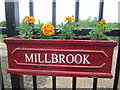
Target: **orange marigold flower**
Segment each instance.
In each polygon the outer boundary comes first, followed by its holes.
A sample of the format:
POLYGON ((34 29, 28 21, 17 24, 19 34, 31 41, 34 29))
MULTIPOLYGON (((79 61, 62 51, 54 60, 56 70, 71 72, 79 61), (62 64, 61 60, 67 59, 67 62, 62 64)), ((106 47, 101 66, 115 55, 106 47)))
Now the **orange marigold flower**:
POLYGON ((64 22, 69 21, 74 21, 74 16, 70 17, 71 16, 66 16, 65 20, 64 21, 64 22))
POLYGON ((106 24, 106 22, 103 18, 101 21, 97 22, 97 25, 101 25, 106 24))
POLYGON ((54 32, 54 30, 43 30, 43 34, 47 36, 52 35, 54 32))
POLYGON ((25 18, 23 19, 25 19, 27 23, 35 23, 36 19, 35 21, 35 18, 29 16, 25 16, 25 18))
POLYGON ((54 32, 54 26, 48 23, 47 23, 43 25, 42 28, 43 34, 47 36, 52 35, 54 32))
POLYGON ((36 18, 30 17, 29 18, 27 21, 27 23, 35 23, 36 20, 34 19, 36 18))
POLYGON ((28 20, 29 20, 29 16, 25 16, 25 19, 28 20))
POLYGON ((102 24, 100 20, 98 23, 97 21, 97 25, 101 25, 102 24))

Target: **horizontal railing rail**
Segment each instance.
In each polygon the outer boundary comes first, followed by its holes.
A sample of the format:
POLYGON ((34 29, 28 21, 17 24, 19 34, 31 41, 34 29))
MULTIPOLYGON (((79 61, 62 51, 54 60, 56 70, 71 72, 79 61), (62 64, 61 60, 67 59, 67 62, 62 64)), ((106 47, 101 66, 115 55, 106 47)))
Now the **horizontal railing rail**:
MULTIPOLYGON (((74 30, 74 32, 76 36, 84 35, 85 36, 89 34, 89 31, 93 30, 92 29, 92 27, 87 28, 89 27, 85 28, 79 28, 82 30, 74 30)), ((112 28, 113 29, 109 32, 104 33, 108 36, 120 36, 120 28, 112 28)), ((3 32, 0 34, 7 34, 7 30, 6 27, 0 27, 0 32, 3 32)))

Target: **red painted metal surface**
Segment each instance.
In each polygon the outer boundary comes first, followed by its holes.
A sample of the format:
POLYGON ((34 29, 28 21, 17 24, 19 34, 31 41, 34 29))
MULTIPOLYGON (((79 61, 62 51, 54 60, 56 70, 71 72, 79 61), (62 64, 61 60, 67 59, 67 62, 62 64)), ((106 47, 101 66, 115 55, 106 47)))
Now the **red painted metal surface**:
POLYGON ((15 38, 11 37, 13 38, 7 38, 3 41, 7 44, 8 54, 8 65, 9 63, 8 69, 8 73, 17 74, 39 75, 52 76, 62 76, 79 77, 83 77, 102 78, 112 78, 111 70, 112 64, 112 59, 114 47, 117 45, 117 42, 112 40, 70 40, 50 39, 23 39, 15 38))

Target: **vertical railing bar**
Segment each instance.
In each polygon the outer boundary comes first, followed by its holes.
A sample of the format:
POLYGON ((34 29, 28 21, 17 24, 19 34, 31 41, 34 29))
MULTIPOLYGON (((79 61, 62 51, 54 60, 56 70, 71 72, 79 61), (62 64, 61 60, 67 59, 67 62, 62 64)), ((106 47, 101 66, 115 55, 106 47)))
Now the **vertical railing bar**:
POLYGON ((16 29, 16 28, 19 24, 19 4, 18 0, 12 0, 10 3, 9 0, 5 0, 5 8, 6 18, 6 22, 7 36, 9 37, 17 35, 18 33, 16 29), (10 10, 10 8, 11 8, 11 9, 10 10))
POLYGON ((34 11, 33 4, 33 0, 29 0, 29 8, 30 16, 34 16, 34 11))
POLYGON ((2 79, 2 89, 0 90, 4 90, 4 86, 3 77, 2 79))
POLYGON ((32 75, 33 81, 33 90, 37 90, 37 79, 36 75, 32 75))
MULTIPOLYGON (((34 18, 34 11, 33 4, 33 0, 29 0, 29 10, 30 16, 33 16, 34 18)), ((36 75, 32 75, 33 83, 33 90, 37 90, 37 76, 36 75)))
MULTIPOLYGON (((13 0, 10 2, 7 0, 5 0, 5 6, 6 20, 7 35, 8 37, 15 36, 17 34, 16 29, 16 28, 19 24, 19 1, 17 0, 13 0)), ((11 80, 12 90, 23 90, 24 88, 23 75, 11 74, 11 80)))
MULTIPOLYGON (((52 0, 52 24, 55 28, 56 26, 56 0, 52 0)), ((53 76, 52 79, 52 86, 53 90, 56 90, 56 76, 53 76)))
POLYGON ((93 90, 97 90, 97 84, 98 80, 99 79, 95 78, 93 80, 93 90))
POLYGON ((75 7, 75 22, 78 22, 79 20, 79 0, 76 0, 75 7))
POLYGON ((104 4, 104 0, 100 0, 99 9, 99 13, 98 20, 99 22, 102 18, 103 20, 103 12, 104 4))
MULTIPOLYGON (((99 13, 98 20, 99 22, 102 18, 103 20, 103 12, 104 4, 104 0, 100 0, 99 9, 99 13)), ((98 78, 94 78, 93 81, 93 90, 97 90, 97 84, 98 78)))
POLYGON ((73 77, 72 86, 72 90, 76 90, 76 77, 73 77))
POLYGON ((52 24, 55 28, 56 26, 56 0, 53 0, 52 3, 52 24))
MULTIPOLYGON (((76 0, 75 5, 75 22, 78 22, 79 20, 79 0, 76 0)), ((78 78, 74 77, 73 76, 72 83, 72 90, 76 90, 76 79, 78 78)))
POLYGON ((52 79, 52 84, 53 90, 56 90, 56 76, 53 76, 52 79))
POLYGON ((11 78, 12 90, 24 90, 23 75, 21 75, 11 74, 11 78))

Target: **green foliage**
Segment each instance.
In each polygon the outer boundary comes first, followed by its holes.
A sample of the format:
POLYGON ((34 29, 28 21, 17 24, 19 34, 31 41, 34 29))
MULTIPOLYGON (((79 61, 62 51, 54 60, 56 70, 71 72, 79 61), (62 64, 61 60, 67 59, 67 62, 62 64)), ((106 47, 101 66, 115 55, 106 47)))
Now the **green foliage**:
POLYGON ((90 16, 89 18, 88 16, 88 19, 86 20, 79 20, 79 23, 80 27, 94 27, 97 21, 97 17, 94 17, 93 21, 90 16))
POLYGON ((98 26, 97 26, 93 28, 94 29, 90 31, 89 34, 90 35, 86 35, 89 37, 93 40, 101 40, 108 39, 110 38, 103 33, 108 32, 110 32, 110 30, 106 29, 104 29, 103 25, 102 27, 98 26))
POLYGON ((39 22, 41 21, 39 20, 38 19, 38 24, 34 24, 36 20, 35 19, 35 18, 29 16, 25 16, 25 17, 22 21, 22 22, 18 28, 16 29, 18 30, 20 35, 19 34, 19 38, 28 39, 49 39, 53 37, 52 35, 54 34, 54 26, 48 23, 44 24, 39 22))
POLYGON ((72 38, 76 35, 73 33, 73 30, 79 30, 79 26, 78 28, 79 23, 75 22, 68 21, 67 23, 62 23, 57 26, 59 29, 60 34, 59 35, 61 39, 74 39, 72 38))
POLYGON ((107 23, 106 26, 108 27, 115 28, 119 28, 118 25, 120 23, 107 23))
POLYGON ((42 34, 42 30, 41 29, 43 25, 43 23, 42 23, 38 22, 40 23, 34 25, 34 31, 37 33, 35 34, 36 36, 37 37, 42 34))
MULTIPOLYGON (((56 28, 60 29, 58 30, 57 31, 57 32, 60 37, 60 39, 74 39, 72 38, 76 35, 73 32, 73 30, 81 30, 80 28, 92 27, 94 29, 90 31, 92 32, 89 32, 89 35, 86 36, 91 37, 91 39, 95 40, 108 39, 110 39, 103 33, 108 32, 112 31, 111 30, 111 28, 118 28, 118 24, 120 23, 108 23, 104 25, 96 25, 97 21, 97 17, 94 17, 92 20, 90 16, 87 20, 79 20, 79 22, 74 22, 74 17, 69 17, 70 21, 69 22, 68 17, 65 18, 67 18, 66 20, 67 22, 59 24, 58 24, 56 28)), ((39 20, 38 24, 33 24, 27 23, 25 19, 23 19, 22 23, 20 25, 17 29, 17 30, 21 31, 19 32, 20 36, 18 37, 22 38, 26 38, 30 39, 35 38, 47 39, 51 39, 54 37, 54 33, 53 35, 44 35, 42 30, 41 29, 43 25, 43 23, 39 23, 41 22, 39 20)))
POLYGON ((8 37, 6 36, 8 35, 3 34, 5 35, 1 34, 0 35, 0 42, 3 42, 3 39, 8 37))
MULTIPOLYGON (((97 20, 98 22, 97 17, 94 17, 92 20, 91 17, 87 17, 89 18, 86 20, 81 20, 80 18, 79 23, 80 27, 94 27, 94 25, 95 27, 97 20)), ((107 23, 106 26, 109 27, 114 28, 118 28, 118 24, 120 23, 107 23)))
POLYGON ((106 32, 110 32, 112 29, 106 25, 106 21, 104 19, 100 20, 102 21, 96 22, 96 26, 93 27, 93 31, 92 29, 89 33, 90 34, 86 36, 90 37, 92 40, 101 40, 108 39, 108 35, 107 37, 104 33, 106 32))
POLYGON ((0 21, 0 27, 6 27, 6 21, 2 21, 1 23, 0 21))
POLYGON ((27 23, 25 19, 23 19, 22 23, 20 25, 17 29, 19 32, 20 36, 18 37, 22 38, 26 38, 27 40, 27 38, 30 39, 33 37, 33 31, 34 33, 33 28, 33 24, 31 24, 27 23))
POLYGON ((117 36, 110 36, 108 37, 112 40, 119 41, 119 37, 117 36))
MULTIPOLYGON (((107 39, 112 38, 107 36, 103 33, 107 32, 109 32, 113 29, 110 28, 118 28, 119 24, 118 26, 119 23, 107 23, 104 25, 97 26, 96 24, 97 22, 97 17, 93 17, 95 18, 93 19, 92 20, 90 16, 87 20, 80 20, 79 23, 80 27, 92 27, 93 29, 90 33, 89 31, 89 35, 86 36, 91 37, 91 39, 96 40, 107 39)), ((112 39, 114 39, 113 37, 112 39)), ((116 38, 115 39, 116 41, 116 38)))

